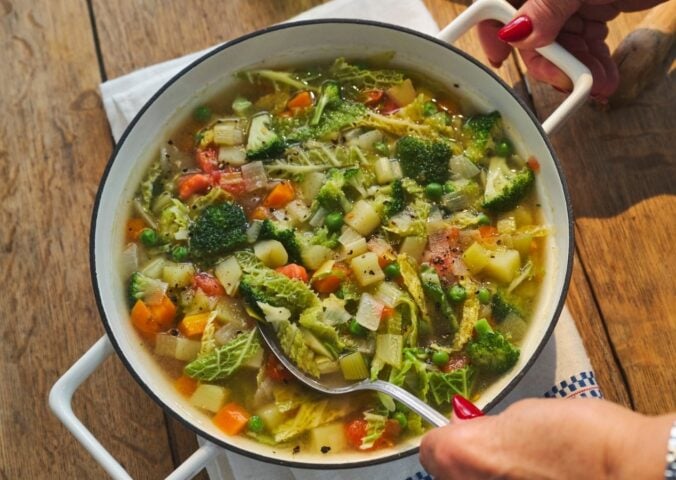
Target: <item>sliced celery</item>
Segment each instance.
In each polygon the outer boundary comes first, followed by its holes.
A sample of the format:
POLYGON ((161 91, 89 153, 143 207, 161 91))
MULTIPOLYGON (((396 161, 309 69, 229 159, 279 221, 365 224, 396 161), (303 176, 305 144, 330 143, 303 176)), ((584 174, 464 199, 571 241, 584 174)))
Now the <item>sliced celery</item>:
POLYGON ((344 356, 339 359, 340 366, 344 377, 347 380, 360 380, 368 378, 368 369, 362 354, 359 352, 354 352, 344 356))

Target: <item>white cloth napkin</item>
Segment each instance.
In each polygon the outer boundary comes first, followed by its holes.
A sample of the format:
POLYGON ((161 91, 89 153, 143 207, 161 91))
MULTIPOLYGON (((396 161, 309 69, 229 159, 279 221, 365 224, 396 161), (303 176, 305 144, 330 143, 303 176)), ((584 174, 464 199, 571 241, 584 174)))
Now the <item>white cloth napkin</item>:
MULTIPOLYGON (((492 412, 498 412, 519 399, 530 397, 602 397, 601 393, 596 383, 590 362, 568 309, 564 308, 554 333, 543 350, 536 365, 532 367, 519 384, 492 412)), ((430 480, 415 456, 381 465, 350 470, 322 471, 298 469, 269 465, 225 450, 207 468, 210 479, 239 480, 336 480, 341 479, 362 480, 430 480)), ((121 77, 103 83, 100 87, 105 108, 114 138, 118 140, 126 127, 147 100, 167 81, 180 70, 210 49, 141 69, 121 77)), ((433 35, 438 32, 438 27, 421 0, 334 0, 293 17, 290 21, 320 18, 358 18, 392 23, 433 35)))

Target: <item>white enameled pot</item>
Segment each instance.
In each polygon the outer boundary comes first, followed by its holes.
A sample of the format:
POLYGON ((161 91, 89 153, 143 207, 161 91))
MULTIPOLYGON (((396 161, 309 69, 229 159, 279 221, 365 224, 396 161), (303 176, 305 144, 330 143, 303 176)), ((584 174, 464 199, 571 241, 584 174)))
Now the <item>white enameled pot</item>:
POLYGON ((572 216, 564 179, 546 136, 557 126, 587 97, 591 84, 591 75, 585 67, 557 45, 547 46, 540 51, 570 76, 574 84, 574 91, 542 125, 503 82, 475 59, 449 45, 469 28, 485 18, 508 22, 515 10, 503 0, 479 0, 435 38, 391 25, 349 20, 323 20, 286 24, 259 31, 232 41, 210 52, 182 71, 153 96, 130 124, 112 155, 101 182, 94 209, 91 233, 91 272, 99 309, 107 333, 55 384, 50 395, 50 405, 59 418, 114 478, 129 478, 128 474, 73 414, 70 403, 73 392, 114 350, 134 377, 155 401, 199 435, 210 441, 174 472, 170 478, 189 478, 222 447, 268 462, 310 468, 348 468, 384 462, 416 453, 420 438, 412 438, 392 448, 367 453, 346 452, 329 455, 285 452, 241 436, 228 437, 216 428, 209 418, 176 392, 169 379, 145 347, 130 321, 124 279, 120 273, 119 260, 123 245, 125 219, 134 192, 152 156, 173 126, 198 104, 234 82, 233 73, 250 68, 285 66, 300 63, 329 62, 337 57, 360 58, 384 52, 395 52, 392 65, 422 74, 471 100, 473 104, 486 111, 497 110, 501 112, 510 135, 521 155, 536 156, 541 166, 536 187, 545 222, 553 227, 546 246, 546 276, 530 328, 522 343, 522 353, 517 365, 482 394, 477 406, 487 411, 514 387, 533 363, 550 335, 563 305, 570 274, 572 255, 572 216))

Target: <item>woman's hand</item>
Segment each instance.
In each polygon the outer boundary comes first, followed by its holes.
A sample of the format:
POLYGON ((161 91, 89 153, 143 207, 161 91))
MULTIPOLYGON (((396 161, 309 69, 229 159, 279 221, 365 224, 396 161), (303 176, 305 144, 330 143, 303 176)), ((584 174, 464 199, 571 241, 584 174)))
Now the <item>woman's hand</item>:
POLYGON ((572 85, 568 77, 550 62, 537 53, 535 49, 556 41, 573 54, 589 68, 593 77, 592 95, 599 99, 605 99, 616 90, 619 80, 617 67, 611 58, 609 49, 605 42, 608 31, 607 23, 622 12, 636 11, 649 8, 666 0, 525 0, 510 1, 516 6, 520 7, 512 21, 505 26, 495 21, 483 21, 479 27, 479 38, 491 64, 496 67, 500 66, 514 47, 519 50, 531 76, 539 80, 546 82, 563 91, 571 91, 572 85))
POLYGON ((420 459, 424 467, 436 480, 453 479, 528 479, 532 478, 659 479, 663 477, 667 440, 671 426, 676 416, 646 417, 609 402, 592 399, 528 399, 516 403, 500 414, 460 421, 456 419, 448 426, 432 430, 421 440, 420 459))

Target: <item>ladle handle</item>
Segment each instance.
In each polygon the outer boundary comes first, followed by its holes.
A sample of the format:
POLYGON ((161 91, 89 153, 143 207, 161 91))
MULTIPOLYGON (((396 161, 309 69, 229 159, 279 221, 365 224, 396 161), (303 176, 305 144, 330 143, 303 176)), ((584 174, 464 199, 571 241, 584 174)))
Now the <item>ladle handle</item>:
MULTIPOLYGON (((552 44, 536 49, 542 55, 563 71, 571 80, 574 88, 570 94, 542 124, 544 131, 549 135, 557 129, 569 116, 587 100, 593 83, 592 76, 588 68, 576 58, 557 43, 552 44)), ((486 20, 495 20, 505 23, 510 22, 517 10, 505 0, 478 0, 457 17, 436 36, 436 37, 449 43, 453 43, 471 28, 480 22, 486 20)))
POLYGON ((438 427, 444 426, 450 423, 449 419, 414 395, 402 388, 391 383, 377 380, 368 384, 373 389, 386 394, 397 400, 408 407, 433 426, 438 427))

